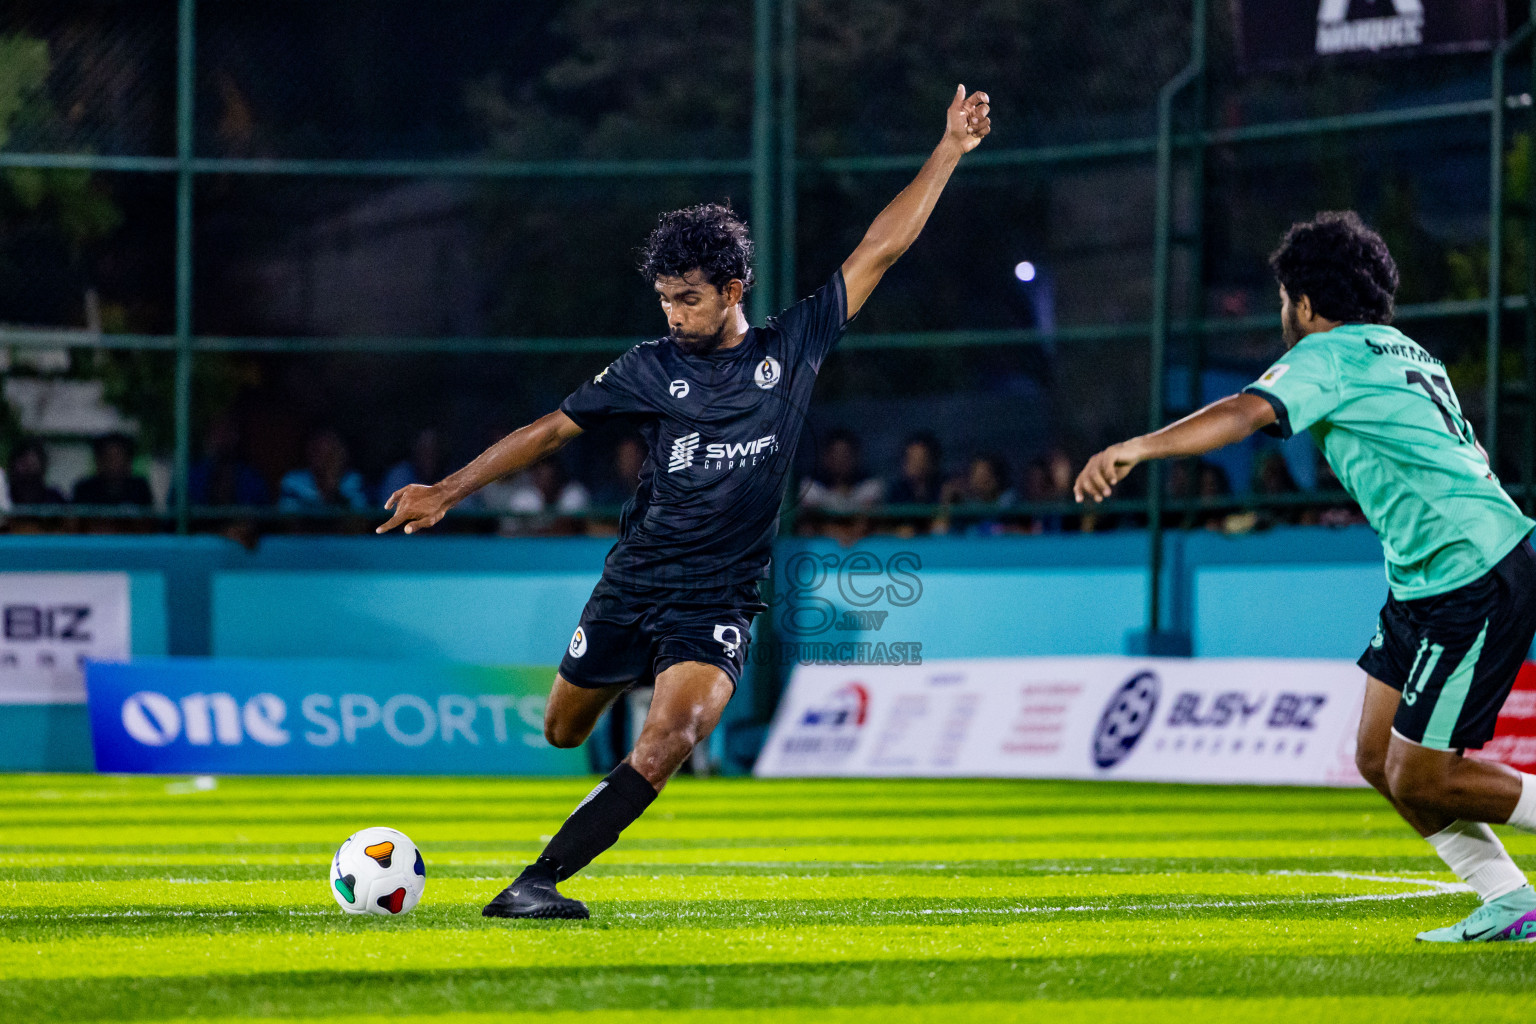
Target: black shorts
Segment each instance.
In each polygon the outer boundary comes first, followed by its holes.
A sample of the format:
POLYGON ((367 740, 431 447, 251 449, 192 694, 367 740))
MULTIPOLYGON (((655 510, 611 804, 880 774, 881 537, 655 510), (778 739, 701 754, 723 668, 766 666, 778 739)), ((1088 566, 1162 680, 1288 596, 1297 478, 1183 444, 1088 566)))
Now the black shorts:
POLYGON ((1390 595, 1381 613, 1377 634, 1358 663, 1370 675, 1403 693, 1392 729, 1403 738, 1426 747, 1444 750, 1479 748, 1494 736, 1497 716, 1536 637, 1536 552, 1527 538, 1483 577, 1445 594, 1403 602, 1390 595))
POLYGON ((744 668, 752 620, 767 607, 761 601, 757 583, 679 590, 644 590, 619 588, 604 577, 595 588, 560 665, 559 674, 574 685, 590 688, 649 683, 669 666, 683 662, 703 662, 724 670, 735 687, 744 668))

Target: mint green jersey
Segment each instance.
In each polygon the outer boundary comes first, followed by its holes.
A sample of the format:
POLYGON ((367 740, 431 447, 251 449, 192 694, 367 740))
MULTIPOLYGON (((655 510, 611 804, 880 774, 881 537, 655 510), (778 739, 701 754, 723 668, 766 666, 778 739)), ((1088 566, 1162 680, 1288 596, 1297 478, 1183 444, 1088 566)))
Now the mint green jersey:
POLYGON ((1462 411, 1443 364, 1392 326, 1350 324, 1306 336, 1246 391, 1267 399, 1278 414, 1273 432, 1288 438, 1293 432, 1308 429, 1346 491, 1357 502, 1382 541, 1391 591, 1400 601, 1428 597, 1461 587, 1488 572, 1536 526, 1523 515, 1493 474, 1462 411))

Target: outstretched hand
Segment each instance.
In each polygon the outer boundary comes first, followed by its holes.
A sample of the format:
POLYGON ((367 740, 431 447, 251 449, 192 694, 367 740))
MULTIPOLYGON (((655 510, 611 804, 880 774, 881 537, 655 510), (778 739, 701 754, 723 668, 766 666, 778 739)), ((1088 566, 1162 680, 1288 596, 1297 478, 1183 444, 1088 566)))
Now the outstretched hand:
POLYGON ((376 529, 377 534, 385 533, 404 523, 404 533, 409 534, 429 528, 439 522, 454 503, 442 495, 435 486, 411 484, 394 492, 384 505, 385 509, 394 511, 393 517, 376 529))
POLYGON ((957 86, 956 94, 947 111, 946 138, 958 144, 963 152, 967 153, 974 149, 990 131, 989 98, 985 92, 978 91, 967 97, 963 84, 957 86))
POLYGON ((1091 497, 1096 502, 1101 502, 1111 496, 1114 487, 1142 460, 1133 446, 1133 442, 1125 442, 1109 447, 1092 457, 1077 478, 1073 490, 1076 501, 1080 503, 1091 497))

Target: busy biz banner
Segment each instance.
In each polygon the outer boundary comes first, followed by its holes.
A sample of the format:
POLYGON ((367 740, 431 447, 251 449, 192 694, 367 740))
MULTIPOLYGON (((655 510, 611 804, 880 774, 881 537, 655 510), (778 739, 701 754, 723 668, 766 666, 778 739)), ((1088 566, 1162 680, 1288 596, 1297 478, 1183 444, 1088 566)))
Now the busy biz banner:
POLYGON ((556 669, 341 659, 287 660, 164 658, 140 660, 130 664, 88 663, 86 683, 97 770, 107 772, 246 774, 469 774, 548 775, 581 774, 588 770, 585 751, 553 749, 543 737, 545 699, 556 669))
POLYGON ((868 776, 1072 778, 1221 783, 1363 785, 1353 762, 1356 728, 1363 699, 1364 675, 1349 661, 1270 659, 1148 659, 1094 658, 953 660, 878 667, 802 666, 796 670, 757 766, 760 776, 868 776))
POLYGON ((1505 23, 1504 0, 1234 0, 1237 12, 1242 64, 1253 69, 1299 64, 1323 58, 1347 55, 1375 56, 1489 50, 1502 38, 1505 23))
POLYGON ((129 577, 127 573, 0 572, 0 687, 0 704, 38 704, 81 703, 84 699, 83 665, 87 660, 124 661, 130 657, 130 616, 129 577))

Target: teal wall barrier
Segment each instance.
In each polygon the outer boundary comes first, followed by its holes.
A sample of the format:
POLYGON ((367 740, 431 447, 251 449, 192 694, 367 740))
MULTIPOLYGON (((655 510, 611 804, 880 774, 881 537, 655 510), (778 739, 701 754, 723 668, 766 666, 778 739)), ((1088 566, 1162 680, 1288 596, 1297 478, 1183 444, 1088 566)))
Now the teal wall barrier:
POLYGON ((554 664, 559 660, 601 570, 589 569, 580 572, 506 571, 495 573, 385 572, 368 570, 219 572, 214 575, 211 654, 224 657, 327 657, 437 659, 483 664, 554 664))
POLYGON ((1383 567, 1373 564, 1323 564, 1272 567, 1256 565, 1201 567, 1194 572, 1194 655, 1217 657, 1295 657, 1358 658, 1374 634, 1379 609, 1388 592, 1383 567))
MULTIPOLYGON (((587 538, 272 538, 253 551, 208 537, 0 537, 0 571, 127 571, 131 581, 134 650, 137 655, 434 659, 481 664, 553 664, 565 647, 612 541, 587 538)), ((1121 654, 1143 622, 1148 583, 1145 533, 1128 531, 1088 536, 873 538, 848 549, 823 539, 784 538, 776 547, 771 614, 758 619, 757 649, 804 655, 803 644, 920 643, 922 658, 1121 654), (799 608, 802 629, 785 614, 799 608)), ((1167 535, 1163 592, 1168 627, 1188 633, 1194 653, 1209 656, 1355 657, 1369 640, 1386 589, 1379 545, 1368 527, 1293 528, 1235 537, 1199 532, 1167 535)), ((0 707, 0 770, 89 768, 91 761, 84 709, 69 707, 0 707)), ((754 659, 725 721, 746 736, 770 716, 784 678, 781 665, 754 659)))

